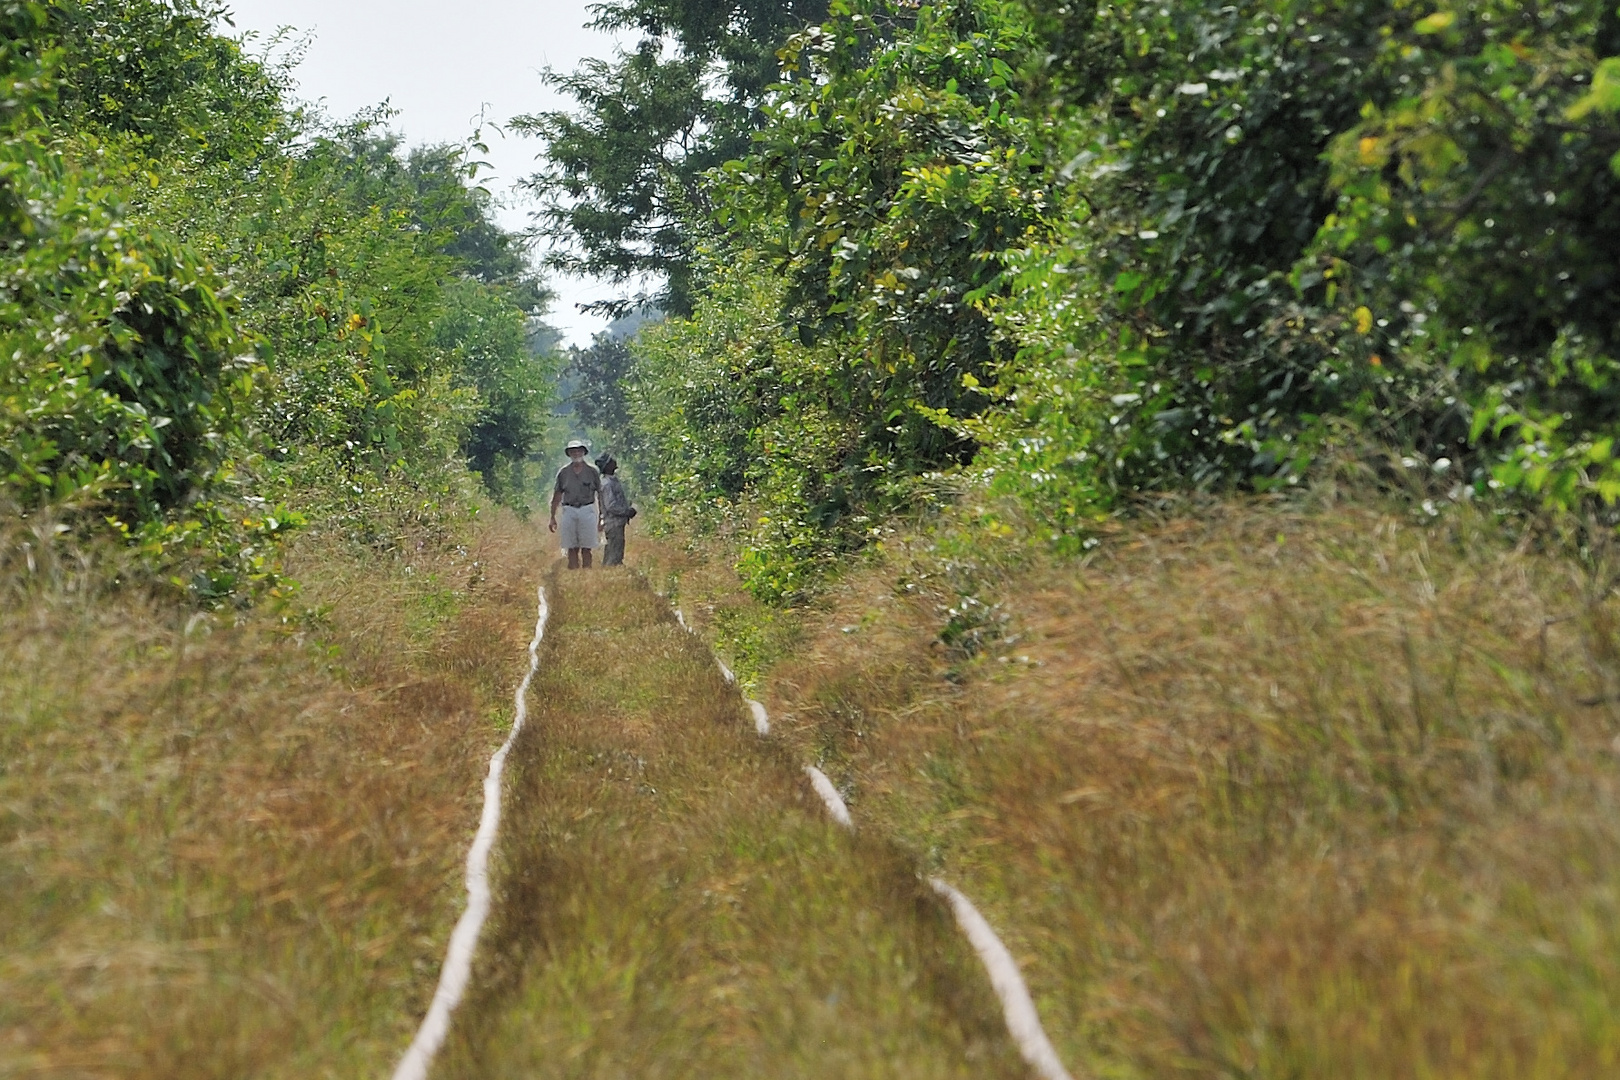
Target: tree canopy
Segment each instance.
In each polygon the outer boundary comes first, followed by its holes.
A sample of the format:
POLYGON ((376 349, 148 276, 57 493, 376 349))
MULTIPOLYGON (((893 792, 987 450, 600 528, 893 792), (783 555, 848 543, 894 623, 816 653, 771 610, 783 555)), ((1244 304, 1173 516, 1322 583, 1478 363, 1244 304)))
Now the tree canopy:
POLYGON ((572 73, 549 72, 546 78, 578 102, 578 108, 516 117, 514 129, 544 137, 548 146, 540 169, 526 184, 539 202, 540 232, 555 244, 549 264, 566 272, 599 275, 628 287, 650 276, 659 291, 647 297, 626 297, 603 306, 621 316, 643 298, 679 315, 689 313, 696 286, 692 279, 694 250, 711 206, 703 177, 709 170, 744 153, 762 121, 761 102, 778 75, 776 52, 792 33, 825 17, 826 0, 623 0, 594 6, 596 29, 639 32, 638 45, 609 59, 590 59, 572 73))

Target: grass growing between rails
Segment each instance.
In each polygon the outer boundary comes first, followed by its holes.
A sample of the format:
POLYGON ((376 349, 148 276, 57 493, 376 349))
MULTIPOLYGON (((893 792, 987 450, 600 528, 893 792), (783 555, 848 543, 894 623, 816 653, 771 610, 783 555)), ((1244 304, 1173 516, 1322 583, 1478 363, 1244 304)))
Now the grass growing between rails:
MULTIPOLYGON (((1598 1077, 1620 1070, 1620 617, 1612 566, 1514 544, 1465 511, 1427 526, 1375 506, 1239 502, 1198 507, 1126 527, 1084 561, 1049 562, 991 537, 901 545, 844 579, 759 668, 755 693, 770 705, 779 735, 830 773, 866 829, 889 836, 971 894, 1020 960, 1048 1030, 1067 1063, 1098 1077, 1598 1077)), ((651 553, 707 630, 782 618, 753 609, 722 573, 664 545, 651 553)))
POLYGON ((464 548, 414 541, 385 556, 306 535, 292 554, 290 569, 326 617, 297 630, 263 610, 242 617, 198 615, 104 586, 102 570, 39 564, 37 574, 59 569, 55 585, 9 589, 0 609, 0 1076, 199 1078, 378 1076, 392 1068, 425 1009, 462 896, 461 865, 479 812, 479 780, 505 726, 531 628, 541 532, 501 514, 468 529, 464 548))
POLYGON ((555 573, 550 580, 551 616, 532 693, 530 721, 513 747, 499 854, 497 905, 436 1077, 1023 1077, 1025 1070, 1005 1037, 997 1005, 972 953, 909 862, 883 841, 848 835, 829 822, 790 752, 755 735, 739 695, 721 677, 707 648, 677 625, 666 603, 633 572, 555 573))

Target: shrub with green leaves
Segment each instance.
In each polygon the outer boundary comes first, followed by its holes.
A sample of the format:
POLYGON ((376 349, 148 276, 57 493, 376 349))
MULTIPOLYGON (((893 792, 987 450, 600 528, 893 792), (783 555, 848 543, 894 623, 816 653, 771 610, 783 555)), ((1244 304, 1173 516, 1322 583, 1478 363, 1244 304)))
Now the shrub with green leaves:
POLYGON ((832 345, 808 346, 781 331, 782 282, 753 256, 732 251, 702 268, 708 286, 690 319, 673 319, 643 329, 631 345, 634 363, 625 382, 628 407, 643 470, 658 478, 660 501, 699 528, 719 528, 738 535, 750 552, 741 568, 751 588, 761 596, 776 601, 803 597, 839 553, 860 545, 866 524, 856 494, 871 487, 871 478, 863 474, 859 430, 826 398, 825 381, 841 360, 832 345))
POLYGON ((1616 322, 1615 128, 1595 76, 1620 31, 1613 3, 1485 4, 1439 11, 1398 0, 1347 4, 1273 0, 1218 8, 1132 3, 1037 8, 1053 55, 1035 95, 1062 118, 1047 128, 1064 224, 1053 241, 1010 253, 1020 281, 996 315, 1025 346, 1002 380, 1010 420, 994 434, 994 464, 1065 529, 1131 490, 1289 484, 1307 475, 1325 447, 1387 447, 1463 480, 1453 493, 1514 486, 1572 506, 1580 490, 1605 499, 1612 394, 1607 391, 1616 322))
POLYGON ((751 153, 713 173, 711 195, 723 233, 699 253, 693 280, 703 285, 691 315, 642 332, 628 377, 635 440, 652 462, 665 503, 699 507, 699 519, 726 520, 747 533, 743 572, 757 594, 776 600, 803 597, 835 559, 867 542, 878 518, 916 503, 920 476, 969 461, 975 445, 955 422, 989 405, 980 383, 1008 355, 979 304, 1003 288, 997 252, 1039 226, 1044 212, 1038 161, 1025 150, 1029 122, 1018 117, 1015 62, 1030 44, 1020 10, 1008 4, 953 4, 916 11, 888 3, 859 7, 836 3, 826 24, 793 37, 782 54, 789 78, 773 90, 751 153))
MULTIPOLYGON (((3 11, 7 32, 0 44, 0 100, 5 101, 0 141, 0 481, 8 499, 25 508, 49 502, 82 506, 97 505, 138 524, 184 504, 212 478, 237 430, 256 362, 235 323, 219 279, 182 245, 131 224, 122 193, 68 155, 46 123, 56 62, 44 10, 36 5, 10 5, 3 11)), ((75 149, 92 154, 97 144, 88 138, 75 149)))
POLYGON ((1620 91, 1611 81, 1620 50, 1620 10, 1606 1, 1529 9, 1520 4, 1484 3, 1434 13, 1391 29, 1375 61, 1396 93, 1364 107, 1359 122, 1333 140, 1328 156, 1338 202, 1294 276, 1297 289, 1336 313, 1337 368, 1358 370, 1370 387, 1353 415, 1386 442, 1415 449, 1435 465, 1447 460, 1460 485, 1478 493, 1501 486, 1565 511, 1586 503, 1612 506, 1620 493, 1620 475, 1611 448, 1620 426, 1614 379, 1620 374, 1620 91))

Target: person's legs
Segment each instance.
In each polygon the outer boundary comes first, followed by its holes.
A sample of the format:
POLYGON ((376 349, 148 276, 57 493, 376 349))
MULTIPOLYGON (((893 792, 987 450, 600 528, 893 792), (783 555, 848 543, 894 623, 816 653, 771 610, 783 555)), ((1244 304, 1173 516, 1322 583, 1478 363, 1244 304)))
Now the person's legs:
POLYGON ((593 549, 596 537, 596 514, 594 506, 579 507, 565 507, 560 518, 560 542, 569 554, 568 564, 571 569, 591 566, 593 549))
POLYGON ((623 564, 625 536, 625 526, 623 522, 608 524, 604 534, 603 557, 603 566, 618 566, 623 564))

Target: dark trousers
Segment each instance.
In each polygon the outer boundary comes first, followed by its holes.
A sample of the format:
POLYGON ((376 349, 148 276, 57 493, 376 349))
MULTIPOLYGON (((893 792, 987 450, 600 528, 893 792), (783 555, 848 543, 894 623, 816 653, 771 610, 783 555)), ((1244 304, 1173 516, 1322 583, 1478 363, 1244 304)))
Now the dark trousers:
POLYGON ((617 566, 623 563, 625 544, 625 530, 627 522, 623 520, 609 519, 604 530, 604 541, 602 566, 617 566))

